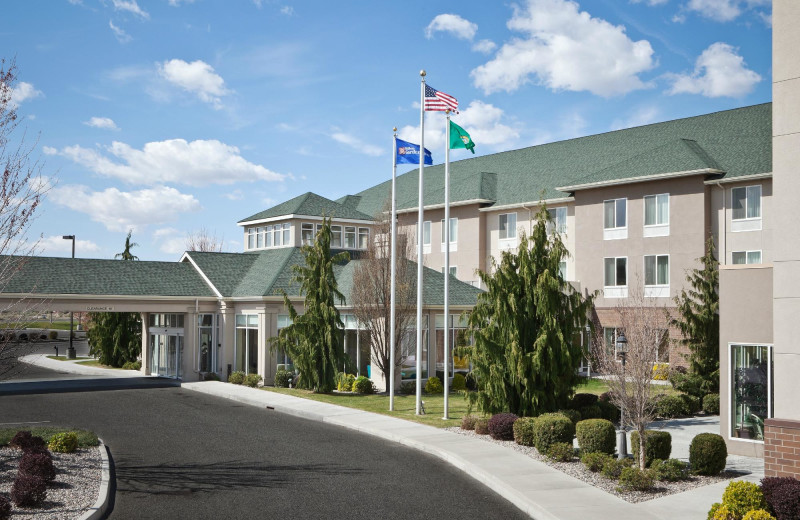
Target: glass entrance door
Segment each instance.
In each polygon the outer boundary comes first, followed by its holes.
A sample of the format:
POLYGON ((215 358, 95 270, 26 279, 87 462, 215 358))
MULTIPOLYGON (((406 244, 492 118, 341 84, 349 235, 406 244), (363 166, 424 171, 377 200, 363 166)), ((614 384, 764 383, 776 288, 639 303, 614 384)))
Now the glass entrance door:
POLYGON ((182 376, 181 363, 183 336, 179 334, 169 334, 171 333, 160 334, 150 333, 150 343, 151 375, 181 379, 182 376))

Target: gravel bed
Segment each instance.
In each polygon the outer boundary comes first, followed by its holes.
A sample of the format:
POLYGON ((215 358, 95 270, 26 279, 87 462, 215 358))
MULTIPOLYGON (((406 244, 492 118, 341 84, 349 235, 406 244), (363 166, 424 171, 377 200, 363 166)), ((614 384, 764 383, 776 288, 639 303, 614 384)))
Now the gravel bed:
POLYGON ((450 427, 445 430, 500 445, 529 456, 534 459, 562 472, 616 496, 628 502, 633 503, 646 501, 685 491, 738 477, 743 474, 731 471, 723 471, 719 476, 691 476, 686 480, 675 482, 657 482, 652 490, 645 492, 636 491, 626 492, 617 491, 618 482, 607 478, 601 474, 591 472, 576 458, 571 462, 556 462, 540 454, 534 447, 522 446, 513 441, 502 441, 493 439, 488 435, 479 435, 472 431, 464 430, 458 427, 450 427))
MULTIPOLYGON (((39 520, 69 520, 78 518, 97 500, 101 477, 101 458, 98 447, 80 448, 71 454, 52 453, 54 464, 56 468, 56 480, 47 488, 47 498, 41 508, 19 508, 12 504, 12 512, 11 519, 16 520, 34 519, 39 520)), ((16 476, 18 463, 21 454, 20 450, 4 447, 0 449, 0 493, 10 499, 10 493, 13 481, 16 476)))

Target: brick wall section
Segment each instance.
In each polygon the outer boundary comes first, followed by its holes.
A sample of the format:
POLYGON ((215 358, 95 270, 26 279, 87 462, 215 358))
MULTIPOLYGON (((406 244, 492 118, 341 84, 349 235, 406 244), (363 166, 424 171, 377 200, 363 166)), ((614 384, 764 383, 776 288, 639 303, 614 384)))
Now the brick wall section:
POLYGON ((765 477, 789 477, 800 478, 800 421, 795 421, 776 419, 766 419, 764 435, 765 439, 764 447, 765 477))

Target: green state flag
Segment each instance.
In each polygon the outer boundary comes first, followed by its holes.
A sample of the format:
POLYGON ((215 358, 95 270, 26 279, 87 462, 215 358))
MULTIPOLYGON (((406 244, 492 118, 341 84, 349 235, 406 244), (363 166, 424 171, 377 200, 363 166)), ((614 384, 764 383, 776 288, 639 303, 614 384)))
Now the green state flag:
POLYGON ((464 148, 469 150, 474 154, 474 150, 475 144, 468 133, 462 128, 450 120, 450 149, 455 149, 464 148))

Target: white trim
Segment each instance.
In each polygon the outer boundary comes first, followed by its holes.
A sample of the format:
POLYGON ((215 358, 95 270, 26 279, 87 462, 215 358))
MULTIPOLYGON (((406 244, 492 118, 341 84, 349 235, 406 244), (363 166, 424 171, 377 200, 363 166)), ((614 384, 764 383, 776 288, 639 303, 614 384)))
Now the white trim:
POLYGON ((512 238, 508 239, 498 239, 498 248, 501 250, 512 250, 518 247, 518 238, 512 238))
POLYGON ((756 217, 758 218, 731 219, 731 232, 739 232, 758 231, 762 230, 762 217, 756 217))
POLYGON ((345 219, 333 217, 327 217, 296 214, 289 214, 280 216, 254 220, 238 222, 237 225, 242 227, 252 225, 294 219, 317 220, 321 221, 325 218, 330 218, 332 222, 343 223, 349 223, 373 225, 375 224, 375 220, 351 219, 345 219))
POLYGON ((623 228, 614 228, 604 229, 603 240, 613 240, 628 239, 628 231, 627 227, 623 228))
POLYGON ((645 297, 669 297, 669 291, 671 279, 671 274, 670 270, 671 260, 669 253, 663 253, 659 254, 643 254, 642 260, 643 274, 645 275, 644 292, 645 297), (655 269, 656 267, 656 283, 658 280, 658 257, 666 255, 668 262, 668 269, 667 274, 670 281, 666 284, 646 284, 646 257, 655 257, 656 261, 655 269), (657 293, 663 292, 665 288, 667 293, 662 295, 657 293), (648 295, 648 289, 650 289, 652 294, 648 295))
POLYGON ((216 302, 223 297, 209 296, 174 296, 152 295, 118 295, 76 294, 40 293, 0 293, 0 301, 7 299, 12 300, 17 300, 17 303, 22 303, 33 300, 44 300, 57 299, 66 300, 70 299, 91 301, 96 300, 114 299, 123 300, 188 301, 194 302, 196 300, 203 302, 216 302))
POLYGON ((731 251, 730 265, 742 266, 746 265, 751 266, 757 265, 761 265, 762 263, 761 261, 757 263, 751 263, 747 262, 750 253, 759 252, 759 259, 763 261, 763 250, 739 250, 737 251, 731 251), (745 253, 745 263, 734 263, 733 256, 736 253, 745 253))
POLYGON ((728 398, 728 430, 727 440, 750 443, 764 443, 764 439, 745 439, 733 436, 733 424, 735 421, 735 412, 732 407, 734 403, 732 374, 733 370, 732 361, 732 346, 760 346, 767 347, 767 360, 768 364, 767 377, 767 419, 773 418, 772 409, 772 383, 773 361, 773 343, 755 342, 738 342, 728 342, 727 349, 727 355, 728 359, 727 368, 727 377, 728 383, 725 391, 728 398))
POLYGON ((628 297, 628 293, 629 261, 628 256, 614 256, 610 257, 603 257, 603 280, 604 284, 603 289, 603 298, 624 298, 628 297), (626 281, 625 285, 606 286, 605 283, 605 261, 608 259, 613 259, 614 263, 615 283, 616 279, 617 259, 625 258, 626 271, 625 275, 626 281))
POLYGON ((186 259, 190 261, 189 262, 196 270, 201 277, 209 286, 218 298, 223 298, 221 293, 214 285, 206 275, 199 267, 190 256, 188 252, 185 252, 179 261, 182 262, 186 259))
POLYGON ((501 211, 509 209, 521 209, 530 211, 531 206, 537 207, 543 204, 547 205, 574 202, 575 198, 571 196, 566 197, 556 198, 550 199, 515 203, 479 208, 479 212, 501 211))
POLYGON ((619 198, 607 199, 603 200, 603 240, 611 240, 628 239, 628 223, 629 219, 628 210, 628 197, 621 197, 619 198), (605 228, 605 206, 607 202, 614 202, 614 221, 615 227, 611 228, 605 228), (625 226, 617 226, 617 205, 618 201, 624 201, 625 207, 625 226))
MULTIPOLYGON (((498 239, 500 242, 507 241, 516 241, 518 238, 518 216, 516 211, 512 212, 501 213, 497 215, 498 221, 498 239), (504 238, 500 236, 501 229, 500 228, 500 219, 504 216, 509 217, 507 216, 514 215, 513 237, 508 236, 504 238)), ((508 223, 508 219, 507 217, 506 230, 507 235, 511 228, 508 223)))
POLYGON ((764 173, 748 175, 744 176, 734 177, 711 180, 704 181, 704 184, 710 185, 723 184, 728 184, 740 182, 748 182, 752 180, 765 179, 771 179, 773 175, 770 171, 770 173, 764 173))
POLYGON ((603 298, 628 298, 628 286, 609 286, 603 288, 603 298))
POLYGON ((669 236, 670 232, 670 224, 662 224, 660 225, 652 225, 643 227, 643 237, 660 237, 669 236))
MULTIPOLYGON (((470 199, 462 201, 451 202, 450 207, 478 204, 491 203, 496 202, 491 199, 470 199)), ((442 203, 440 204, 436 204, 423 206, 424 211, 442 209, 446 206, 442 203)), ((397 210, 397 214, 418 212, 418 206, 416 206, 397 210)), ((383 212, 388 214, 388 211, 383 212)))
POLYGON ((668 298, 670 295, 670 285, 658 285, 656 286, 644 286, 644 297, 653 298, 668 298))
POLYGON ((615 179, 562 187, 556 187, 555 189, 561 191, 569 192, 587 189, 636 183, 651 180, 657 180, 681 177, 703 174, 723 174, 725 171, 713 168, 703 168, 694 170, 639 176, 622 179, 615 179))

